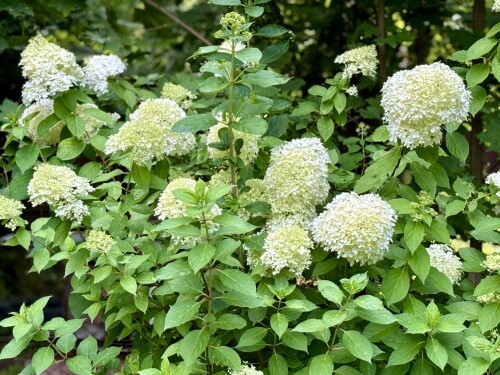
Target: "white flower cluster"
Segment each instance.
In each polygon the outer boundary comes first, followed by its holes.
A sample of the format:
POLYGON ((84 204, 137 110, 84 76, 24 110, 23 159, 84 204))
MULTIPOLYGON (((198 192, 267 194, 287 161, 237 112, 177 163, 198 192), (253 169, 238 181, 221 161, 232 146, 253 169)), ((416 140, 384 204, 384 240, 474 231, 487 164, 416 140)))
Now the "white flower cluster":
POLYGON ((236 372, 231 370, 228 373, 228 375, 264 375, 263 372, 259 371, 252 365, 245 364, 241 366, 240 370, 236 372))
POLYGON ((345 64, 345 68, 343 72, 343 77, 346 78, 346 77, 350 78, 354 75, 361 74, 365 76, 374 78, 377 73, 377 68, 378 64, 377 53, 375 45, 371 45, 367 46, 364 46, 347 51, 337 57, 334 61, 336 63, 345 64))
POLYGON ((266 223, 266 229, 269 233, 283 226, 295 225, 300 227, 310 232, 312 222, 317 216, 315 209, 310 209, 312 210, 305 211, 295 214, 290 214, 280 215, 272 214, 266 223))
POLYGON ((22 67, 22 74, 27 80, 23 87, 22 96, 22 101, 26 105, 48 98, 59 92, 63 92, 80 82, 83 77, 83 72, 76 62, 75 56, 70 52, 50 42, 40 35, 38 35, 30 39, 28 45, 21 54, 20 66, 22 67))
POLYGON ((220 186, 228 184, 231 184, 231 172, 228 168, 227 170, 221 170, 211 176, 210 183, 209 181, 210 186, 220 186))
POLYGON ((358 96, 358 91, 357 87, 353 85, 354 86, 351 86, 345 90, 345 93, 351 96, 356 97, 358 96))
POLYGON ((26 108, 19 119, 19 124, 24 127, 26 126, 28 137, 38 144, 45 145, 52 145, 57 144, 60 140, 61 131, 65 124, 63 121, 56 122, 45 134, 41 135, 38 134, 38 128, 41 122, 54 113, 53 100, 49 99, 43 99, 26 108))
POLYGON ((272 270, 272 274, 275 275, 286 269, 291 276, 301 275, 303 271, 309 267, 311 263, 311 255, 310 251, 313 247, 313 243, 309 237, 307 231, 296 225, 291 225, 287 226, 283 226, 269 233, 264 243, 264 251, 260 258, 260 262, 268 268, 272 270))
POLYGON ((395 223, 397 216, 393 208, 376 194, 358 195, 354 193, 343 193, 335 197, 325 208, 325 211, 318 216, 312 223, 312 233, 314 241, 324 246, 325 250, 337 252, 338 257, 346 258, 349 263, 372 264, 382 259, 388 249, 394 230, 395 223))
MULTIPOLYGON (((250 134, 233 129, 233 136, 234 140, 241 139, 243 140, 243 145, 240 151, 239 157, 247 164, 252 163, 255 159, 259 151, 258 142, 261 137, 260 135, 250 134)), ((220 121, 222 116, 218 115, 219 123, 209 129, 207 136, 207 144, 220 142, 219 133, 220 129, 227 128, 227 125, 220 121)), ((229 154, 229 150, 219 150, 209 146, 208 149, 209 154, 212 159, 227 157, 229 154)))
MULTIPOLYGON (((95 104, 86 104, 78 104, 75 109, 75 114, 82 119, 85 123, 85 129, 84 133, 80 136, 78 138, 86 143, 90 142, 90 139, 95 136, 98 132, 100 128, 107 124, 107 123, 96 118, 85 112, 86 109, 99 109, 95 104)), ((119 114, 113 113, 109 115, 116 121, 120 118, 119 114)))
POLYGON ((95 91, 98 96, 106 94, 108 91, 108 83, 107 79, 112 76, 115 76, 124 72, 126 67, 123 61, 117 55, 95 55, 85 60, 85 65, 83 69, 84 76, 83 81, 83 85, 95 91))
POLYGON ((487 255, 485 260, 482 262, 482 266, 483 266, 491 273, 500 271, 500 255, 499 251, 494 253, 490 254, 487 255))
POLYGON ((170 82, 166 82, 162 89, 161 97, 173 100, 182 108, 186 110, 191 107, 192 103, 197 97, 193 93, 182 86, 170 82))
POLYGON ((3 195, 0 195, 0 220, 7 220, 5 227, 13 231, 15 230, 18 225, 15 220, 18 217, 22 214, 22 211, 25 207, 21 202, 13 199, 8 198, 3 195))
POLYGON ((264 183, 268 188, 268 199, 274 215, 282 215, 306 213, 312 210, 326 199, 329 189, 327 176, 329 157, 326 149, 318 138, 305 138, 292 140, 271 150, 270 164, 264 178, 264 183))
MULTIPOLYGON (((485 181, 487 184, 491 184, 500 189, 500 172, 494 172, 496 173, 492 173, 486 177, 485 181)), ((500 192, 499 190, 496 194, 500 199, 500 192)))
POLYGON ((91 229, 85 241, 85 245, 87 249, 92 251, 109 252, 116 242, 111 236, 102 231, 91 229))
POLYGON ((30 202, 35 206, 46 203, 54 207, 56 216, 74 220, 80 223, 85 215, 89 214, 88 208, 80 198, 88 195, 88 193, 94 191, 94 189, 86 178, 77 176, 72 170, 64 166, 58 166, 45 163, 35 167, 34 174, 28 185, 28 193, 30 202))
POLYGON ((492 7, 492 11, 495 12, 500 12, 500 0, 494 0, 494 3, 492 7))
POLYGON ((194 135, 190 133, 178 133, 171 130, 174 123, 186 116, 185 112, 172 100, 168 99, 149 99, 140 104, 137 110, 130 115, 130 121, 126 122, 119 130, 117 134, 112 135, 106 142, 105 150, 108 155, 120 151, 130 151, 130 156, 135 163, 139 165, 144 165, 150 160, 154 158, 160 160, 169 155, 176 156, 186 154, 196 146, 196 141, 194 135))
POLYGON ((442 244, 432 244, 427 248, 430 258, 430 265, 434 267, 448 277, 452 284, 456 284, 461 280, 462 276, 462 264, 458 256, 454 255, 453 250, 449 246, 442 244))
POLYGON ((403 144, 411 149, 420 146, 429 146, 440 142, 442 133, 441 125, 451 122, 463 122, 467 117, 471 100, 471 93, 466 88, 461 78, 445 64, 439 63, 435 63, 428 65, 421 65, 409 70, 397 72, 383 84, 381 104, 385 112, 384 119, 387 123, 391 141, 401 140, 403 144))
POLYGON ((498 292, 494 291, 496 292, 491 292, 484 295, 479 296, 476 298, 477 302, 484 304, 497 303, 499 303, 500 301, 500 292, 498 292))

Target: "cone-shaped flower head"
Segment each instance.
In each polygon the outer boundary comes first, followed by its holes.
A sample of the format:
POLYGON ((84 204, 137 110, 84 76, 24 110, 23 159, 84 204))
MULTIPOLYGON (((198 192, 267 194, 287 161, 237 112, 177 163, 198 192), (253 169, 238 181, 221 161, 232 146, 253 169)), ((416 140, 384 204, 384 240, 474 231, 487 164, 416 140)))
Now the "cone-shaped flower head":
MULTIPOLYGON (((369 77, 375 77, 377 73, 377 66, 378 64, 377 53, 375 45, 370 45, 368 46, 364 46, 347 51, 337 57, 334 61, 335 63, 344 64, 345 68, 343 72, 343 77, 349 77, 350 79, 353 75, 360 74, 369 77)), ((352 95, 352 91, 348 94, 352 95)))
POLYGON ((325 208, 325 211, 318 216, 312 223, 312 233, 314 241, 323 246, 325 250, 337 252, 338 257, 346 258, 349 263, 372 264, 382 259, 388 248, 391 241, 397 216, 391 206, 375 194, 358 195, 354 193, 343 193, 335 197, 325 208))
POLYGON ((3 195, 0 195, 0 220, 6 220, 5 227, 14 231, 18 225, 15 220, 22 214, 22 211, 25 207, 21 202, 13 199, 8 198, 3 195))
POLYGON ((98 96, 108 93, 108 78, 114 76, 121 74, 125 71, 126 67, 123 61, 117 55, 95 55, 85 60, 85 65, 83 69, 84 76, 83 85, 95 91, 98 96))
POLYGON ((42 135, 38 135, 38 129, 41 122, 54 113, 53 102, 51 99, 43 99, 26 108, 19 119, 19 125, 27 127, 27 134, 35 143, 45 145, 52 145, 57 144, 60 140, 60 133, 65 124, 61 121, 56 122, 47 132, 42 135))
POLYGON ((193 93, 182 86, 170 82, 166 82, 162 89, 161 97, 164 98, 170 99, 174 101, 182 108, 186 110, 191 107, 193 100, 197 98, 193 93))
POLYGON ((102 231, 91 229, 85 241, 86 248, 92 251, 109 252, 116 242, 111 236, 102 231))
POLYGON ((106 153, 111 154, 120 151, 130 151, 130 156, 135 163, 139 165, 143 165, 154 158, 160 160, 169 155, 175 156, 187 154, 196 146, 196 141, 194 135, 190 133, 178 133, 171 130, 174 123, 186 116, 185 112, 173 101, 169 99, 149 99, 142 103, 135 112, 130 115, 130 120, 121 127, 118 132, 110 137, 106 143, 106 153))
POLYGON ((260 262, 264 265, 275 275, 284 270, 289 277, 301 275, 303 271, 309 267, 311 263, 311 250, 313 247, 313 243, 309 237, 307 231, 296 225, 289 225, 277 229, 269 233, 264 243, 264 251, 260 258, 260 262))
POLYGON ((273 214, 279 215, 296 214, 309 211, 326 199, 329 189, 327 177, 329 158, 327 151, 318 138, 304 138, 294 140, 274 148, 271 152, 270 164, 266 172, 264 182, 268 187, 269 203, 272 207, 273 214))
POLYGON ((63 92, 80 82, 83 77, 83 72, 76 62, 75 56, 70 52, 50 42, 40 35, 38 35, 30 39, 27 47, 21 54, 21 59, 20 64, 22 68, 22 74, 27 80, 23 87, 22 98, 24 104, 28 105, 34 102, 49 98, 59 92, 63 92))
POLYGON ((76 175, 72 170, 64 166, 58 166, 45 163, 36 167, 33 176, 28 185, 28 193, 30 202, 35 206, 46 203, 54 207, 56 215, 65 218, 79 222, 89 213, 88 208, 80 198, 84 197, 94 190, 87 179, 76 175))
POLYGON ((446 275, 450 280, 454 284, 458 283, 462 277, 462 264, 458 256, 454 255, 453 250, 449 246, 442 244, 432 244, 427 248, 430 258, 430 265, 434 267, 438 270, 446 275))
POLYGON ((471 100, 471 94, 466 88, 461 78, 445 64, 439 63, 435 63, 428 65, 421 65, 409 70, 397 72, 383 84, 381 104, 384 110, 384 119, 387 123, 391 141, 400 139, 404 145, 412 149, 419 146, 430 146, 440 142, 442 134, 441 125, 451 122, 463 122, 467 117, 471 100))

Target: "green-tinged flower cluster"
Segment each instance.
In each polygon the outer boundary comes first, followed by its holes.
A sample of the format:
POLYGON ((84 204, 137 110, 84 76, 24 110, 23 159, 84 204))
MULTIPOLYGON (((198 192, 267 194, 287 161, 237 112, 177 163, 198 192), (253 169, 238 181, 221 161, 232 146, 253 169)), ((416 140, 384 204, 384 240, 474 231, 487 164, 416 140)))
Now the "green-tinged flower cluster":
POLYGON ((111 236, 102 231, 91 229, 85 241, 85 245, 87 249, 92 251, 109 252, 116 242, 111 236))
POLYGON ((451 122, 463 122, 467 117, 471 100, 471 94, 466 88, 461 78, 445 64, 439 63, 435 63, 428 65, 421 65, 409 70, 397 72, 383 84, 381 104, 384 110, 384 119, 387 123, 391 141, 401 140, 403 144, 411 149, 420 146, 430 146, 440 142, 442 134, 441 125, 451 122))
POLYGON ((490 292, 486 294, 479 296, 476 298, 477 302, 484 304, 496 303, 500 303, 500 292, 495 292, 497 291, 493 292, 490 292))
POLYGON ((461 280, 462 276, 462 264, 459 257, 453 254, 453 250, 449 246, 442 244, 431 244, 427 249, 430 259, 430 265, 434 267, 441 272, 446 275, 453 284, 457 284, 461 280))
POLYGON ((488 272, 492 273, 500 271, 500 255, 499 251, 494 253, 490 254, 487 255, 485 260, 482 262, 482 266, 486 268, 488 272))
POLYGON ((186 110, 190 108, 192 104, 196 97, 192 92, 180 85, 175 84, 170 82, 166 82, 162 89, 161 97, 164 98, 170 99, 174 101, 182 108, 186 110))
POLYGON ((269 218, 266 223, 266 229, 269 233, 283 226, 296 225, 310 232, 312 222, 317 216, 316 210, 312 209, 307 211, 306 211, 295 214, 284 214, 280 215, 276 214, 272 214, 269 218))
POLYGON ((6 220, 5 227, 13 231, 17 228, 18 224, 15 219, 19 217, 22 213, 22 211, 25 207, 21 202, 13 199, 8 198, 3 195, 0 195, 0 220, 6 220))
POLYGON ((228 30, 231 30, 234 34, 238 34, 242 29, 246 22, 245 17, 236 12, 231 12, 227 13, 222 17, 220 21, 220 25, 224 28, 228 30))
POLYGON ((343 78, 350 78, 354 75, 361 74, 365 76, 374 78, 376 76, 378 63, 377 53, 375 45, 370 45, 368 46, 364 46, 347 51, 337 57, 334 61, 335 63, 344 64, 345 66, 343 73, 343 78))
POLYGON ((337 252, 338 257, 344 257, 349 263, 372 264, 382 259, 387 250, 391 241, 397 216, 393 208, 376 194, 357 195, 356 193, 343 193, 335 197, 325 208, 325 211, 318 216, 312 223, 312 233, 314 241, 320 244, 328 251, 337 252))
POLYGON ((245 181, 245 186, 249 188, 249 190, 244 192, 240 194, 240 199, 249 201, 254 202, 267 202, 269 198, 268 191, 267 187, 263 180, 259 179, 250 179, 245 181))
POLYGON ((120 151, 129 151, 131 159, 138 165, 143 165, 155 158, 160 160, 169 155, 174 156, 184 155, 190 152, 196 145, 196 141, 194 135, 190 133, 178 133, 171 130, 174 123, 186 116, 185 112, 172 99, 149 99, 142 103, 135 112, 130 115, 130 120, 123 125, 116 134, 112 135, 106 142, 105 150, 108 155, 120 151))
POLYGON ((87 179, 76 175, 72 170, 64 166, 58 166, 45 163, 36 166, 33 176, 28 185, 28 193, 29 199, 33 206, 40 205, 46 203, 53 207, 56 215, 60 217, 81 222, 84 216, 89 214, 88 208, 80 198, 84 197, 94 190, 87 179))
POLYGON ((65 123, 61 121, 56 122, 45 134, 41 135, 38 134, 38 128, 41 122, 54 113, 53 102, 51 99, 43 99, 26 108, 19 119, 19 124, 22 126, 27 128, 27 133, 28 137, 38 144, 45 145, 52 145, 57 144, 60 140, 60 135, 65 123))
MULTIPOLYGON (((258 142, 261 137, 260 135, 250 134, 232 129, 234 140, 241 139, 243 140, 243 145, 240 151, 239 157, 240 157, 246 165, 253 162, 257 156, 259 149, 258 142)), ((218 143, 221 141, 218 134, 220 130, 228 126, 221 121, 216 125, 211 127, 208 132, 207 137, 207 141, 209 154, 212 159, 223 158, 229 155, 229 150, 220 150, 209 145, 212 143, 218 143)))
POLYGON ((313 247, 313 243, 309 237, 307 231, 296 225, 283 226, 269 233, 264 242, 264 251, 260 258, 260 262, 275 275, 284 270, 288 277, 298 276, 311 265, 311 251, 313 247))
POLYGON ((318 138, 305 138, 293 140, 277 147, 271 151, 270 163, 263 181, 268 188, 268 201, 271 206, 274 215, 293 215, 309 212, 326 199, 329 189, 327 177, 329 158, 327 151, 318 138))
POLYGON ((428 192, 424 191, 420 191, 418 197, 418 202, 410 202, 411 207, 415 208, 418 212, 411 214, 412 221, 426 221, 427 218, 433 217, 437 215, 437 212, 430 206, 435 203, 433 198, 428 192))
MULTIPOLYGON (((85 123, 85 131, 77 138, 87 143, 90 142, 90 139, 95 136, 98 132, 106 123, 92 116, 85 112, 86 109, 99 109, 95 104, 78 104, 75 109, 75 114, 82 119, 85 123)), ((110 115, 116 122, 119 118, 118 113, 114 113, 110 115)))
POLYGON ((259 371, 252 365, 245 364, 241 366, 240 370, 236 372, 231 370, 228 373, 228 375, 264 375, 262 371, 259 371))
POLYGON ((20 66, 22 67, 22 74, 27 80, 23 87, 22 96, 23 103, 26 105, 48 98, 59 92, 63 92, 80 82, 83 77, 83 72, 76 62, 75 56, 70 52, 50 42, 40 35, 38 35, 30 39, 27 47, 21 54, 20 66))

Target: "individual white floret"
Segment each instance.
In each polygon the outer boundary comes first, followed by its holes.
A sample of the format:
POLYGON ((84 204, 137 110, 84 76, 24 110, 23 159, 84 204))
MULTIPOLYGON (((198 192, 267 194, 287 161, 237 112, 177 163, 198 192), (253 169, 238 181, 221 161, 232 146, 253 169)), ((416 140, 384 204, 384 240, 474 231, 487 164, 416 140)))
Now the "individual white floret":
POLYGON ((343 256, 349 263, 372 264, 382 259, 387 250, 391 241, 397 216, 391 206, 375 194, 358 195, 354 193, 343 193, 335 197, 325 208, 325 211, 318 216, 312 223, 312 230, 313 240, 322 246, 327 251, 336 252, 339 258, 343 256))
POLYGON ((460 258, 454 254, 452 249, 448 246, 443 244, 432 244, 427 248, 430 258, 430 265, 434 267, 441 272, 446 275, 453 284, 457 284, 461 280, 462 276, 462 264, 460 258))
POLYGON ((125 71, 126 67, 123 61, 117 55, 95 55, 85 60, 85 65, 83 69, 84 76, 83 85, 95 91, 98 96, 108 93, 108 78, 114 76, 121 74, 125 71))

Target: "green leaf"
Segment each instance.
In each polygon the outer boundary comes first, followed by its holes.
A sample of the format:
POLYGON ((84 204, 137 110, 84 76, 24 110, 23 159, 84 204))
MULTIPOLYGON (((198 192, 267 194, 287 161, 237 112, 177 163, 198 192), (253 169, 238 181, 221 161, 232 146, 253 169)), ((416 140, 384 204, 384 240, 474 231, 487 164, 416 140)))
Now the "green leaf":
POLYGON ((401 300, 406 296, 409 289, 410 283, 410 279, 407 271, 403 269, 399 268, 395 268, 388 271, 385 275, 382 282, 381 289, 388 306, 401 300))
POLYGON ((233 215, 228 214, 224 214, 215 217, 212 219, 214 223, 218 224, 221 226, 216 233, 218 235, 222 235, 243 234, 254 230, 257 227, 248 223, 240 217, 233 215))
POLYGON ((199 86, 199 91, 204 94, 211 95, 209 94, 213 95, 223 91, 229 86, 229 83, 225 80, 221 78, 217 77, 209 77, 209 78, 202 82, 199 86))
POLYGON ((460 314, 450 314, 441 316, 439 320, 436 325, 435 329, 441 332, 452 333, 460 332, 467 328, 463 325, 465 318, 460 314))
POLYGON ((428 358, 436 365, 443 371, 448 359, 448 355, 445 349, 441 343, 437 339, 431 338, 427 341, 425 348, 426 353, 428 358))
POLYGON ((176 302, 168 311, 165 319, 165 323, 164 330, 170 329, 178 326, 194 319, 198 316, 198 314, 201 303, 194 300, 189 299, 187 300, 181 300, 176 302))
POLYGON ((227 6, 234 6, 241 5, 241 4, 240 0, 209 0, 209 3, 216 5, 227 6))
POLYGON ((429 193, 434 197, 436 193, 437 184, 432 172, 428 171, 425 167, 420 164, 416 163, 411 163, 410 167, 416 183, 424 190, 429 193))
POLYGON ((126 90, 123 94, 123 98, 125 102, 130 109, 133 109, 135 106, 137 102, 137 98, 135 93, 134 92, 130 90, 126 90))
POLYGON ((85 133, 86 127, 85 121, 80 117, 76 116, 72 114, 66 120, 67 126, 70 131, 75 137, 79 138, 85 133))
POLYGON ((266 133, 268 126, 266 120, 259 116, 248 116, 250 117, 245 117, 234 123, 233 124, 234 129, 245 133, 252 134, 262 135, 266 133))
POLYGON ((16 357, 28 346, 31 341, 33 334, 29 333, 18 339, 14 339, 7 343, 2 349, 0 353, 0 360, 12 358, 16 357))
POLYGON ((500 302, 493 302, 495 303, 490 303, 483 306, 479 314, 479 325, 483 333, 489 331, 498 327, 500 323, 500 302))
POLYGON ((226 293, 222 296, 222 300, 226 303, 232 306, 244 307, 253 308, 262 306, 262 302, 256 296, 243 293, 235 291, 230 292, 226 293))
POLYGON ((167 232, 174 236, 187 237, 191 236, 195 237, 199 237, 201 235, 200 228, 196 227, 192 225, 184 225, 180 226, 177 226, 173 228, 168 229, 167 232))
POLYGON ((317 125, 318 131, 321 137, 325 142, 332 136, 334 128, 334 124, 332 119, 329 117, 325 117, 323 116, 318 119, 317 125))
POLYGON ((464 211, 466 204, 466 202, 457 199, 447 204, 445 212, 445 217, 447 218, 451 216, 453 216, 464 211))
POLYGON ((288 318, 284 314, 277 312, 279 313, 276 313, 271 316, 270 323, 271 327, 281 340, 282 335, 284 334, 288 327, 288 318))
POLYGON ((56 346, 58 350, 65 354, 69 352, 74 349, 76 342, 76 336, 73 334, 68 334, 61 337, 57 340, 56 346))
POLYGON ((100 121, 104 122, 108 124, 112 124, 115 123, 115 119, 109 114, 99 109, 95 108, 86 108, 82 111, 86 114, 91 116, 100 121))
POLYGON ((77 355, 79 355, 85 357, 93 358, 95 354, 96 354, 98 349, 97 342, 95 338, 91 336, 89 336, 79 343, 77 350, 77 355))
POLYGON ((261 70, 252 74, 248 74, 242 79, 241 83, 248 85, 257 85, 265 88, 286 83, 291 79, 275 72, 266 70, 261 70))
POLYGON ((309 319, 300 323, 294 328, 293 328, 292 332, 307 332, 305 333, 318 332, 323 330, 328 327, 327 326, 323 320, 317 319, 309 319))
POLYGON ((422 223, 410 220, 406 224, 404 230, 404 239, 407 246, 409 250, 413 253, 420 245, 423 240, 425 232, 425 228, 422 223))
POLYGON ((77 356, 70 358, 66 360, 66 364, 69 370, 78 375, 88 375, 92 373, 92 366, 91 361, 89 358, 77 355, 77 356))
POLYGON ((458 369, 458 375, 484 375, 490 366, 490 362, 483 358, 475 357, 471 357, 461 363, 458 369))
POLYGON ((469 88, 481 83, 487 78, 490 72, 490 68, 489 64, 485 63, 476 63, 469 69, 466 75, 467 87, 469 88))
POLYGON ((244 9, 245 13, 254 18, 260 17, 263 13, 264 11, 264 7, 260 6, 246 6, 244 9))
POLYGON ((479 85, 472 87, 470 90, 472 94, 472 100, 470 105, 469 112, 474 116, 480 111, 484 104, 486 99, 487 94, 485 89, 479 85))
POLYGON ((40 154, 40 149, 38 145, 34 143, 30 144, 27 144, 18 149, 15 155, 15 160, 17 165, 20 169, 22 174, 23 173, 34 165, 38 158, 39 152, 40 154))
POLYGON ((257 48, 245 48, 243 49, 235 52, 235 57, 239 60, 243 62, 259 62, 262 57, 262 52, 257 48))
POLYGON ((66 321, 65 324, 55 330, 55 334, 54 332, 55 337, 61 337, 75 332, 79 329, 80 329, 83 324, 85 320, 86 319, 72 319, 66 321))
POLYGON ((397 213, 401 215, 404 214, 413 214, 417 212, 417 211, 411 204, 412 202, 406 199, 402 198, 396 198, 398 199, 393 199, 388 201, 392 208, 396 210, 397 213))
POLYGON ((207 191, 205 195, 205 202, 210 203, 210 202, 214 202, 221 198, 222 197, 230 193, 232 189, 232 185, 226 184, 228 185, 215 186, 211 186, 207 191))
POLYGON ((451 133, 446 133, 446 145, 451 154, 456 157, 460 160, 466 160, 469 152, 469 145, 465 136, 458 132, 451 133))
POLYGON ((500 60, 496 54, 495 56, 491 62, 491 66, 492 72, 498 82, 500 82, 500 60))
POLYGON ((262 64, 269 64, 278 60, 288 51, 289 45, 288 41, 284 41, 267 46, 263 51, 263 57, 260 62, 262 64))
POLYGON ((121 352, 121 348, 119 347, 108 347, 100 352, 96 354, 96 355, 93 361, 95 367, 96 366, 103 366, 105 365, 110 361, 118 357, 121 352))
POLYGON ((134 277, 130 275, 123 275, 120 279, 120 284, 123 288, 126 291, 134 295, 136 294, 137 290, 137 283, 134 277))
POLYGON ((342 342, 348 351, 357 358, 371 363, 371 359, 373 355, 373 349, 372 345, 368 339, 359 332, 351 330, 349 331, 344 331, 342 338, 342 342))
POLYGON ((323 321, 327 327, 331 327, 336 326, 342 323, 347 317, 347 312, 343 310, 329 310, 324 313, 322 319, 323 321))
POLYGON ((136 165, 137 164, 133 163, 131 171, 131 175, 134 181, 140 186, 146 189, 150 188, 149 187, 151 177, 148 168, 136 165))
POLYGON ((476 59, 484 55, 490 51, 498 42, 495 38, 483 38, 476 41, 467 51, 467 59, 468 61, 476 59))
POLYGON ((461 248, 459 251, 460 256, 464 261, 462 264, 462 270, 466 272, 481 272, 485 270, 485 267, 481 264, 486 260, 486 255, 479 251, 473 248, 461 248))
POLYGON ((276 24, 269 24, 259 29, 255 35, 270 38, 277 38, 283 36, 290 31, 284 27, 276 24))
POLYGON ((291 348, 302 351, 307 353, 308 351, 308 345, 306 336, 303 334, 304 333, 287 331, 283 335, 281 339, 283 344, 291 348))
POLYGON ((434 294, 437 291, 442 292, 449 294, 450 296, 454 296, 453 287, 450 280, 446 275, 435 268, 431 266, 428 277, 426 279, 425 285, 435 289, 436 291, 433 291, 434 294))
POLYGON ((420 358, 413 364, 412 369, 410 375, 433 375, 434 373, 432 365, 426 360, 422 358, 420 358))
POLYGON ((424 342, 419 342, 416 340, 410 340, 407 342, 401 342, 398 346, 391 354, 388 361, 388 366, 394 366, 404 364, 409 362, 414 359, 419 352, 424 342))
POLYGON ((372 311, 384 309, 383 302, 378 298, 374 296, 370 295, 366 294, 368 295, 362 295, 356 298, 353 302, 359 307, 368 310, 372 311))
POLYGON ((214 255, 216 250, 214 246, 209 243, 203 243, 198 245, 191 249, 188 255, 188 262, 192 269, 194 273, 198 272, 202 268, 211 261, 214 255))
POLYGON ((238 270, 232 269, 227 269, 223 270, 219 270, 218 274, 221 281, 224 286, 232 290, 251 296, 256 296, 256 290, 255 283, 252 278, 248 275, 238 270))
POLYGON ((57 151, 57 157, 63 161, 70 160, 75 158, 81 154, 85 148, 85 142, 81 141, 74 137, 70 137, 63 140, 59 143, 57 151))
POLYGON ((270 375, 287 375, 288 373, 288 367, 287 363, 285 359, 282 355, 275 353, 270 357, 269 362, 269 371, 270 375))
POLYGON ((262 341, 267 334, 267 329, 266 329, 262 327, 254 327, 245 331, 240 338, 240 339, 236 348, 240 348, 252 346, 262 341))
POLYGON ((415 252, 407 257, 407 261, 412 270, 419 279, 424 283, 430 271, 430 259, 429 254, 423 246, 419 246, 415 252))
POLYGON ((56 226, 54 230, 55 230, 54 239, 52 244, 54 248, 55 247, 63 244, 68 237, 69 231, 71 228, 71 221, 67 220, 61 220, 56 226))
POLYGON ((27 250, 28 250, 31 242, 31 237, 29 232, 24 228, 21 227, 16 230, 16 238, 21 246, 27 250))
POLYGON ((54 112, 58 117, 59 119, 64 120, 70 115, 71 115, 71 110, 67 108, 62 99, 62 97, 57 97, 59 98, 55 98, 53 104, 54 112))
POLYGON ((329 375, 333 374, 334 366, 331 358, 328 354, 324 354, 313 357, 310 363, 309 368, 309 375, 329 375))
POLYGON ((39 274, 48 263, 50 259, 50 253, 48 249, 44 248, 39 248, 41 249, 36 249, 34 252, 33 259, 33 263, 34 267, 39 274))
POLYGON ((217 124, 217 120, 210 114, 198 114, 185 117, 175 123, 172 127, 172 131, 177 132, 185 133, 202 131, 208 130, 212 126, 217 124))
POLYGON ((335 108, 336 109, 338 113, 340 113, 345 109, 346 103, 346 95, 342 92, 337 92, 334 97, 333 100, 335 108))
POLYGON ((210 346, 209 349, 209 355, 211 362, 215 363, 219 363, 224 366, 234 370, 238 370, 241 365, 241 361, 240 357, 237 352, 233 349, 226 346, 210 346))
POLYGON ((330 281, 326 280, 319 280, 318 283, 318 290, 326 299, 339 305, 341 305, 343 300, 345 296, 341 289, 334 283, 330 281))
POLYGON ((239 316, 234 314, 226 313, 225 313, 218 318, 216 322, 212 324, 218 328, 218 329, 229 330, 241 329, 245 327, 247 324, 246 320, 239 316))
POLYGON ((431 225, 428 229, 428 233, 431 238, 437 242, 441 243, 448 244, 451 242, 450 236, 446 226, 439 221, 435 219, 434 219, 431 224, 431 225))
POLYGON ((181 356, 188 366, 195 363, 198 358, 205 349, 207 347, 210 337, 209 333, 204 329, 202 330, 195 330, 191 331, 185 336, 181 342, 180 347, 180 354, 181 356))
POLYGON ((38 349, 32 358, 32 365, 34 370, 37 375, 41 373, 51 366, 54 361, 54 350, 50 347, 44 347, 39 349, 38 349))

